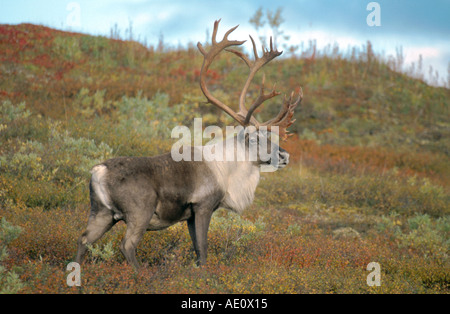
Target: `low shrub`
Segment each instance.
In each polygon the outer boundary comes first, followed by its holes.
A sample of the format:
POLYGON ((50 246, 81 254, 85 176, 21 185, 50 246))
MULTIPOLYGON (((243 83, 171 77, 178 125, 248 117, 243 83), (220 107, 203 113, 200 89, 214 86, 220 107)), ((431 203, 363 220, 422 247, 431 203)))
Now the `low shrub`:
POLYGON ((8 222, 5 218, 0 218, 0 294, 13 294, 19 292, 24 286, 19 277, 13 270, 8 271, 2 264, 8 257, 8 247, 12 241, 13 241, 19 236, 22 231, 21 227, 14 226, 8 222))

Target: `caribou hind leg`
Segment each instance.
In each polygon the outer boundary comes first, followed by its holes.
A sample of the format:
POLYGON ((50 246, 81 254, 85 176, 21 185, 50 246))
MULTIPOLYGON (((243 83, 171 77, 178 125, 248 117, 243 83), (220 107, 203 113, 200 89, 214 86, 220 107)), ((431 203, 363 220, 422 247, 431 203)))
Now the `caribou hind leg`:
POLYGON ((131 221, 127 222, 127 228, 125 236, 122 241, 120 248, 122 253, 125 257, 128 263, 134 267, 135 269, 139 269, 140 265, 136 258, 136 249, 143 236, 146 231, 150 221, 152 215, 148 215, 147 217, 142 217, 142 220, 131 221))
MULTIPOLYGON (((124 210, 126 217, 127 230, 120 246, 121 251, 128 263, 136 269, 140 269, 140 265, 136 258, 136 249, 143 236, 149 227, 151 219, 156 209, 156 194, 147 192, 148 196, 142 197, 136 197, 131 200, 130 198, 124 210)), ((129 195, 136 195, 130 192, 129 195)))
POLYGON ((93 175, 90 182, 90 188, 91 210, 86 230, 82 234, 79 238, 78 243, 78 250, 76 260, 77 263, 81 263, 87 251, 87 245, 94 243, 103 236, 103 234, 110 230, 113 225, 119 220, 122 219, 122 215, 113 211, 108 193, 105 186, 104 179, 107 173, 106 166, 102 165, 96 165, 91 171, 93 175))
POLYGON ((113 216, 113 212, 105 207, 103 207, 98 211, 92 211, 88 221, 88 224, 86 229, 79 238, 78 243, 78 250, 76 258, 77 264, 82 262, 87 251, 87 245, 91 244, 95 242, 99 239, 117 222, 113 216))

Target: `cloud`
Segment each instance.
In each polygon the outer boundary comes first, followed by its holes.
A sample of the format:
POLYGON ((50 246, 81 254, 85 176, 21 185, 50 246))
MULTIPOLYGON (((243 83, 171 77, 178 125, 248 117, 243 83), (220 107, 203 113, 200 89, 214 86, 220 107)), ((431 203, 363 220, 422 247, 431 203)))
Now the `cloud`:
POLYGON ((137 26, 139 27, 143 25, 146 25, 153 22, 154 21, 154 17, 151 14, 147 13, 140 13, 134 18, 133 19, 133 23, 137 26))

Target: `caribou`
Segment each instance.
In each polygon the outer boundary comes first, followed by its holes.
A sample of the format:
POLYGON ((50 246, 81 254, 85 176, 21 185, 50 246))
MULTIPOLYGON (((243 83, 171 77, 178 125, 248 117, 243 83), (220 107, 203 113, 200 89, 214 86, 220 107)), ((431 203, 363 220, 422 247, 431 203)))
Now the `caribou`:
MULTIPOLYGON (((271 37, 269 49, 263 48, 263 55, 259 57, 253 37, 249 36, 253 45, 254 61, 243 53, 229 47, 242 45, 245 41, 228 40, 228 36, 239 26, 229 29, 220 42, 215 41, 220 20, 214 22, 212 43, 205 48, 201 43, 196 44, 203 57, 203 62, 200 74, 200 87, 207 101, 230 115, 245 130, 217 144, 208 151, 220 148, 224 155, 235 155, 237 158, 190 160, 174 160, 170 153, 152 157, 119 157, 110 159, 93 167, 91 171, 92 175, 89 186, 91 207, 87 227, 78 240, 78 250, 75 262, 81 263, 87 252, 88 246, 96 241, 119 221, 125 221, 127 230, 119 248, 129 264, 138 269, 140 265, 136 257, 136 248, 146 231, 161 230, 179 222, 186 221, 189 232, 197 258, 196 265, 205 265, 207 258, 207 234, 212 214, 219 208, 224 208, 240 213, 253 202, 255 192, 260 176, 260 166, 271 163, 278 169, 285 167, 289 161, 289 153, 279 147, 270 135, 274 132, 283 140, 287 138, 287 129, 293 122, 294 109, 302 100, 302 90, 298 88, 297 97, 293 91, 289 97, 285 96, 281 109, 275 117, 263 123, 257 121, 253 114, 264 102, 280 94, 274 87, 269 93, 265 93, 264 76, 259 90, 259 94, 248 109, 245 102, 250 84, 259 69, 282 53, 273 48, 271 37), (239 103, 239 111, 235 111, 214 96, 207 87, 206 73, 216 56, 224 50, 238 56, 249 67, 249 74, 240 94, 239 103), (262 141, 266 141, 270 160, 258 158, 254 159, 247 158, 252 148, 262 141), (244 154, 244 159, 236 156, 239 151, 244 154)), ((202 146, 192 148, 192 154, 197 153, 203 154, 202 146)))

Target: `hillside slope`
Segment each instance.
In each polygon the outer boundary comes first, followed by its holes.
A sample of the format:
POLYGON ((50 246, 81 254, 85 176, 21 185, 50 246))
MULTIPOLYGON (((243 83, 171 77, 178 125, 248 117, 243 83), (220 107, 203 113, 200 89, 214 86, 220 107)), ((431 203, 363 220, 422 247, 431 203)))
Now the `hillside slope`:
MULTIPOLYGON (((23 293, 418 293, 450 293, 450 218, 450 149, 449 89, 430 87, 422 82, 391 70, 387 63, 367 48, 348 56, 338 52, 286 57, 276 60, 264 68, 267 85, 277 82, 278 90, 288 92, 302 85, 305 98, 295 114, 297 121, 290 129, 296 134, 281 145, 291 154, 290 165, 281 171, 262 174, 253 205, 240 216, 220 209, 214 214, 210 228, 208 267, 193 268, 194 254, 185 224, 178 224, 164 231, 147 233, 138 249, 138 256, 145 264, 139 275, 125 264, 119 248, 126 226, 121 222, 91 248, 88 260, 82 267, 82 286, 75 289, 66 285, 66 265, 74 259, 77 239, 85 227, 89 209, 90 167, 108 158, 119 156, 149 156, 169 151, 174 140, 170 138, 172 127, 182 124, 191 127, 194 117, 203 117, 203 126, 231 124, 232 120, 205 101, 198 85, 202 56, 193 45, 177 49, 161 46, 147 48, 138 43, 59 31, 36 25, 0 25, 0 236, 8 237, 8 255, 0 258, 0 291, 19 291, 23 293), (381 264, 381 286, 367 286, 367 266, 371 261, 381 264)), ((246 66, 232 54, 223 53, 207 75, 216 96, 235 107, 248 70, 246 66)), ((274 100, 256 112, 264 120, 278 112, 279 100, 274 100)), ((258 74, 250 89, 249 100, 256 97, 262 74, 258 74)), ((6 252, 5 244, 0 243, 2 252, 6 252)))
MULTIPOLYGON (((368 49, 346 59, 338 52, 331 56, 326 56, 318 52, 314 58, 300 58, 293 57, 277 60, 260 71, 265 72, 269 83, 277 82, 281 92, 287 93, 300 85, 304 88, 305 98, 301 108, 296 113, 297 123, 291 128, 301 135, 327 143, 369 145, 387 145, 394 147, 411 144, 429 150, 436 150, 448 155, 450 128, 449 89, 428 86, 424 83, 393 71, 368 49)), ((169 95, 169 106, 183 102, 187 95, 202 97, 198 85, 198 76, 202 61, 200 53, 191 44, 188 49, 146 48, 138 43, 59 31, 36 25, 22 24, 18 25, 0 25, 0 71, 2 79, 0 83, 0 99, 13 98, 17 102, 26 101, 27 107, 43 115, 58 118, 73 114, 71 103, 82 88, 87 88, 90 92, 103 91, 104 102, 118 101, 122 96, 134 96, 142 90, 142 96, 151 98, 158 92, 169 95)), ((208 75, 232 107, 236 103, 247 71, 242 62, 230 54, 223 53, 208 75)), ((278 105, 266 106, 261 111, 262 116, 272 115, 278 111, 278 105)), ((261 77, 256 77, 249 99, 255 97, 261 77)), ((215 109, 208 108, 213 114, 215 109)))

